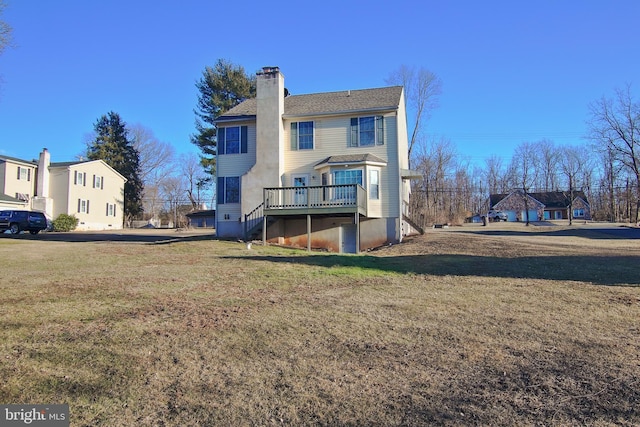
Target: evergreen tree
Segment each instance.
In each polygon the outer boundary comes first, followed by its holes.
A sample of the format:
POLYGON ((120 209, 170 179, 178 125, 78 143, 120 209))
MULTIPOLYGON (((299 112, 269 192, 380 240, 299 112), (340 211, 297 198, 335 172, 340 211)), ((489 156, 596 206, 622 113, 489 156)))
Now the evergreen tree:
POLYGON ((207 172, 213 175, 215 171, 215 157, 217 153, 216 144, 216 130, 214 122, 219 116, 248 98, 256 97, 256 77, 247 75, 242 66, 237 66, 226 60, 219 59, 213 67, 205 67, 201 79, 195 84, 199 91, 197 107, 194 111, 196 115, 196 134, 191 136, 191 142, 201 149, 201 162, 207 172))
POLYGON ((133 141, 129 139, 126 125, 117 113, 111 112, 99 118, 94 125, 94 130, 96 135, 95 140, 89 143, 87 153, 89 160, 102 160, 126 178, 124 200, 124 208, 125 216, 129 220, 143 212, 142 203, 143 185, 140 175, 139 153, 133 145, 133 141))

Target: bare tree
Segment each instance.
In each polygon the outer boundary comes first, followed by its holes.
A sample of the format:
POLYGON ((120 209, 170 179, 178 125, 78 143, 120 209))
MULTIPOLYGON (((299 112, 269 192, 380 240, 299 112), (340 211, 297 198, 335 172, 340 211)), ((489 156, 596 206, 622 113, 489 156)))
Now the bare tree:
POLYGON ((423 129, 424 123, 430 116, 432 110, 438 106, 438 98, 442 91, 442 82, 438 76, 432 72, 422 67, 418 69, 404 65, 401 65, 397 70, 393 71, 385 81, 387 84, 403 86, 407 105, 407 115, 410 122, 410 127, 409 131, 411 135, 409 142, 408 150, 409 164, 412 164, 412 154, 423 129))
POLYGON ((501 192, 500 183, 502 180, 503 168, 502 159, 495 155, 493 155, 485 160, 484 180, 487 184, 488 188, 490 194, 495 194, 501 192))
POLYGON ((590 139, 610 151, 614 161, 620 164, 630 172, 636 181, 636 209, 634 222, 638 222, 640 217, 640 104, 632 97, 630 84, 623 89, 616 89, 614 99, 603 97, 590 105, 590 117, 588 121, 590 139))
POLYGON ((181 156, 181 171, 185 181, 187 195, 192 205, 193 209, 198 209, 202 204, 202 193, 211 186, 211 175, 207 174, 199 159, 195 154, 192 153, 181 156))
POLYGON ((525 211, 526 225, 530 223, 529 217, 528 198, 528 194, 533 184, 536 180, 537 172, 535 165, 536 152, 535 145, 529 142, 523 142, 517 146, 512 162, 517 179, 517 187, 522 190, 525 211))
POLYGON ((572 225, 574 191, 578 175, 582 173, 587 161, 584 155, 585 151, 577 147, 573 147, 569 146, 562 149, 559 161, 560 168, 562 172, 567 178, 568 182, 570 201, 569 214, 569 224, 572 225))
POLYGON ((186 184, 184 178, 179 176, 170 176, 163 180, 161 184, 161 189, 164 199, 168 205, 167 210, 172 218, 173 218, 174 226, 179 227, 185 222, 182 218, 182 216, 179 212, 180 205, 185 201, 184 196, 186 189, 186 184))
POLYGON ((139 123, 128 126, 129 134, 133 141, 133 145, 139 153, 141 177, 145 186, 150 185, 156 185, 172 173, 174 168, 175 150, 171 144, 158 140, 155 136, 152 130, 139 123))
MULTIPOLYGON (((2 54, 6 48, 12 45, 12 27, 4 21, 0 19, 0 54, 2 54)), ((0 0, 0 17, 6 8, 6 4, 4 0, 0 0)))
POLYGON ((536 143, 536 151, 535 164, 538 171, 538 184, 537 186, 540 191, 553 191, 558 188, 558 182, 557 178, 559 150, 551 140, 543 139, 536 143))

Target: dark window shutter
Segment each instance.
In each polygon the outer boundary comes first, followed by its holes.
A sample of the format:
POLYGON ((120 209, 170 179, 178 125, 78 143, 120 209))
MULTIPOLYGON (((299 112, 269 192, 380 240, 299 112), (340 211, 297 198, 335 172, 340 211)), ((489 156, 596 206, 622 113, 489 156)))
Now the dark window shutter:
POLYGON ((109 216, 109 203, 106 203, 106 216, 109 216))
POLYGON ((224 204, 225 194, 225 178, 223 177, 218 177, 217 184, 217 203, 220 204, 224 204))
POLYGON ((83 186, 86 186, 86 173, 83 173, 83 186))
POLYGON ((27 181, 30 181, 31 179, 31 169, 27 169, 28 173, 27 174, 27 181))
POLYGON ((218 128, 217 131, 217 154, 225 154, 225 137, 226 133, 225 132, 225 128, 218 128))
POLYGON ((100 182, 100 187, 101 191, 103 188, 104 178, 102 175, 100 182))
POLYGON ((20 180, 20 175, 21 169, 19 166, 17 169, 17 179, 20 180))
POLYGON ((77 173, 78 175, 77 171, 74 171, 74 185, 77 185, 77 173))
POLYGON ((376 116, 376 123, 377 127, 376 132, 376 144, 379 145, 383 145, 384 143, 384 117, 382 116, 376 116))
POLYGON ((86 213, 89 214, 89 200, 87 200, 86 203, 86 213))
POLYGON ((358 118, 351 118, 351 133, 349 146, 353 147, 357 147, 358 145, 358 118))
POLYGON ((241 153, 246 153, 248 152, 247 135, 248 130, 247 126, 241 126, 241 153))
POLYGON ((291 150, 293 150, 294 151, 298 149, 298 123, 296 122, 292 122, 291 125, 291 136, 290 134, 291 150))
POLYGON ((94 173, 93 177, 93 181, 92 186, 94 189, 96 186, 95 187, 96 180, 96 176, 94 173))
POLYGON ((81 199, 78 199, 78 203, 77 212, 80 213, 81 207, 81 199))

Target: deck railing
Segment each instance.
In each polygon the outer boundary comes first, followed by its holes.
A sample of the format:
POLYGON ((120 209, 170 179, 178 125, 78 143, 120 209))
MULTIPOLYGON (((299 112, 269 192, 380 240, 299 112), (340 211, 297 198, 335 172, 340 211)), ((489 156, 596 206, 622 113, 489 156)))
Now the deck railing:
POLYGON ((362 212, 366 211, 366 190, 358 184, 346 184, 342 185, 319 186, 301 187, 286 187, 264 188, 264 211, 270 211, 277 210, 281 211, 292 210, 298 211, 303 210, 316 210, 319 212, 323 210, 339 209, 353 210, 353 212, 362 212))

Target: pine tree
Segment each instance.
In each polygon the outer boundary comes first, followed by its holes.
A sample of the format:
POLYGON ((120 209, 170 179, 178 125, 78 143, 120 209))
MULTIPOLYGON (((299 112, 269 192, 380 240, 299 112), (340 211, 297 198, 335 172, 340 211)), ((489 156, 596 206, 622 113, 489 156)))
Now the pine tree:
POLYGON ((199 91, 197 109, 193 111, 196 115, 196 134, 191 136, 191 142, 201 149, 201 162, 207 172, 213 175, 215 171, 215 158, 217 151, 215 120, 221 115, 246 99, 255 97, 256 91, 256 78, 246 74, 244 68, 219 58, 214 67, 205 67, 201 79, 195 84, 199 91))
POLYGON ((88 158, 92 160, 102 160, 126 178, 124 200, 124 207, 125 217, 130 220, 143 212, 142 203, 143 185, 140 175, 139 154, 133 145, 133 141, 129 139, 126 125, 117 113, 110 112, 98 119, 94 125, 94 129, 96 136, 94 141, 90 142, 87 150, 88 158))

